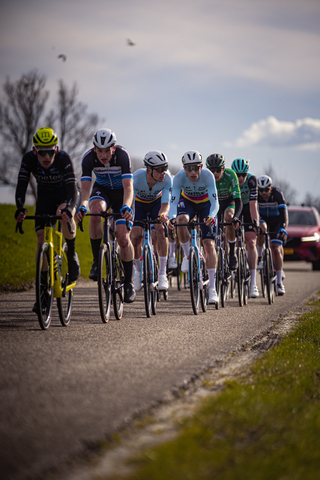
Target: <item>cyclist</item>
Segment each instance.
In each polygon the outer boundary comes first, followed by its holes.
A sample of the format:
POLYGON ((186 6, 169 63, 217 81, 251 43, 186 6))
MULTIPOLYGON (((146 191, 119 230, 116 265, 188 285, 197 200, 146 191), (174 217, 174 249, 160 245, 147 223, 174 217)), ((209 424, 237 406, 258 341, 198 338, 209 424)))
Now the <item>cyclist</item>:
POLYGON ((156 242, 157 252, 159 256, 159 290, 168 290, 168 281, 166 271, 166 267, 168 251, 168 240, 165 236, 163 224, 168 221, 168 217, 171 197, 172 185, 172 178, 168 170, 168 163, 166 155, 160 151, 150 151, 145 156, 143 161, 146 168, 142 168, 135 171, 133 175, 135 204, 134 209, 135 213, 134 220, 134 225, 131 234, 131 238, 134 248, 134 263, 135 267, 134 278, 134 286, 136 291, 141 290, 141 275, 140 277, 142 248, 143 232, 141 221, 146 218, 148 212, 152 221, 158 219, 161 223, 155 223, 156 242))
MULTIPOLYGON (((214 236, 216 232, 216 222, 215 218, 219 208, 216 187, 214 177, 208 170, 202 170, 203 165, 202 156, 198 151, 187 151, 182 158, 183 169, 175 175, 173 182, 173 188, 169 216, 170 220, 178 223, 185 223, 194 218, 197 212, 201 214, 201 219, 207 225, 201 225, 202 239, 205 252, 206 262, 209 278, 209 303, 218 303, 218 298, 215 286, 215 281, 217 261, 214 238, 210 232, 209 226, 213 224, 214 236)), ((188 259, 190 240, 190 236, 187 226, 177 227, 177 232, 179 240, 183 249, 184 255, 181 267, 182 272, 188 272, 188 259)))
MULTIPOLYGON (((76 229, 73 217, 81 200, 73 165, 71 158, 65 151, 60 151, 58 147, 58 136, 50 127, 38 128, 33 137, 33 148, 23 156, 18 176, 18 180, 15 195, 17 209, 14 216, 18 222, 22 222, 28 212, 24 207, 27 188, 29 183, 31 174, 35 177, 37 184, 37 194, 35 211, 36 215, 48 214, 62 216, 61 226, 63 235, 66 241, 68 249, 67 254, 69 270, 69 279, 70 283, 77 280, 80 275, 80 266, 78 256, 75 250, 75 243, 76 229), (74 233, 70 234, 67 223, 70 222, 74 233)), ((37 238, 36 259, 40 247, 44 240, 44 231, 45 221, 41 219, 35 219, 35 227, 37 238)), ((46 282, 47 271, 42 271, 43 279, 46 282)), ((37 313, 36 303, 32 310, 37 313)))
MULTIPOLYGON (((111 207, 114 213, 121 213, 122 217, 115 222, 115 230, 116 238, 120 248, 120 256, 123 263, 125 275, 124 285, 125 291, 124 302, 129 303, 134 301, 136 296, 132 280, 134 251, 127 226, 127 220, 132 224, 133 212, 131 208, 133 200, 133 184, 131 168, 131 160, 127 151, 121 146, 116 144, 116 135, 112 130, 103 128, 95 132, 93 136, 93 147, 84 154, 82 161, 81 189, 82 193, 82 204, 75 217, 78 222, 86 215, 88 203, 92 214, 107 210, 111 207), (92 177, 93 172, 96 178, 90 195, 92 177)), ((97 282, 99 252, 103 234, 102 224, 100 216, 90 216, 89 232, 93 258, 93 262, 89 278, 97 282)))
POLYGON ((220 207, 218 214, 218 219, 223 218, 224 222, 234 224, 231 226, 226 226, 226 235, 228 240, 229 250, 229 268, 232 270, 236 270, 238 266, 237 257, 235 253, 235 241, 236 243, 235 227, 240 226, 239 219, 242 209, 242 205, 241 194, 238 179, 235 172, 231 169, 225 167, 225 160, 222 154, 212 154, 206 158, 206 167, 214 174, 220 207))
MULTIPOLYGON (((278 295, 285 295, 285 289, 282 280, 283 258, 283 244, 286 240, 287 236, 286 230, 288 222, 287 208, 283 192, 278 188, 272 186, 272 178, 266 175, 258 176, 258 201, 260 217, 260 226, 265 233, 267 230, 267 225, 270 233, 272 257, 277 276, 277 289, 278 295)), ((258 238, 258 262, 260 262, 262 254, 262 250, 264 239, 261 234, 258 238)))
MULTIPOLYGON (((251 223, 256 221, 257 225, 259 224, 259 218, 257 198, 258 198, 258 189, 256 176, 249 172, 249 161, 242 158, 237 158, 232 162, 231 167, 236 174, 238 178, 240 188, 243 207, 241 213, 244 223, 251 223)), ((251 226, 244 226, 245 234, 245 239, 248 257, 248 262, 251 276, 250 289, 250 298, 256 298, 260 295, 256 284, 256 278, 257 260, 258 256, 257 252, 256 243, 257 235, 251 226)))

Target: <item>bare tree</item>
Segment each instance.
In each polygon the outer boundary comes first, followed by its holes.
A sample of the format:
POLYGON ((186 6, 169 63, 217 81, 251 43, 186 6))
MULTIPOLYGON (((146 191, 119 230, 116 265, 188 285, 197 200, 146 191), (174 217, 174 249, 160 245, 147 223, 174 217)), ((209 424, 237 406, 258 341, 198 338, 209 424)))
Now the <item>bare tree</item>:
POLYGON ((81 158, 85 150, 92 142, 92 138, 99 122, 102 123, 97 114, 87 114, 87 106, 77 100, 78 94, 78 90, 76 81, 70 89, 62 80, 59 81, 58 100, 57 105, 55 109, 50 111, 46 119, 47 124, 51 126, 59 133, 59 144, 61 148, 67 151, 74 161, 75 167, 79 167, 81 158))
POLYGON ((265 170, 265 175, 271 176, 273 185, 279 188, 283 193, 287 204, 293 203, 296 200, 297 196, 297 191, 293 188, 290 185, 286 180, 280 179, 277 176, 272 166, 270 164, 265 170))
MULTIPOLYGON (((45 90, 46 77, 34 70, 21 77, 19 81, 11 82, 8 77, 3 87, 5 99, 0 105, 0 134, 2 141, 2 152, 0 160, 0 183, 14 187, 16 183, 18 169, 23 155, 29 150, 32 143, 32 136, 37 128, 44 111, 45 105, 49 96, 49 92, 45 90)), ((30 183, 34 196, 36 192, 36 185, 33 177, 30 183)))
POLYGON ((307 195, 306 193, 303 203, 303 205, 308 206, 314 206, 320 213, 320 196, 316 197, 315 195, 311 195, 309 192, 307 195))

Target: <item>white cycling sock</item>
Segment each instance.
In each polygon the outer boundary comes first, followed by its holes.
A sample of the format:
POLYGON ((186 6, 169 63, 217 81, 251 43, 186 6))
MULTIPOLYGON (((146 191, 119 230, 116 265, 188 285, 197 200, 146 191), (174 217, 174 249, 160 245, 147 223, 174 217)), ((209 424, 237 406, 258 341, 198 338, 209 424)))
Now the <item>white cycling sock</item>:
POLYGON ((140 272, 141 270, 141 262, 140 258, 138 259, 134 259, 134 265, 137 271, 140 272))
POLYGON ((256 271, 257 270, 254 269, 250 270, 251 278, 251 285, 255 285, 256 283, 256 271))
POLYGON ((207 269, 209 278, 209 288, 215 288, 215 282, 216 272, 216 268, 209 268, 211 269, 207 269))
POLYGON ((159 275, 166 275, 166 266, 167 258, 166 256, 164 257, 159 256, 159 275))
POLYGON ((184 254, 187 258, 189 251, 190 245, 189 240, 188 242, 182 243, 181 244, 181 245, 183 249, 184 254))
POLYGON ((169 256, 171 257, 175 256, 175 242, 169 242, 169 256))

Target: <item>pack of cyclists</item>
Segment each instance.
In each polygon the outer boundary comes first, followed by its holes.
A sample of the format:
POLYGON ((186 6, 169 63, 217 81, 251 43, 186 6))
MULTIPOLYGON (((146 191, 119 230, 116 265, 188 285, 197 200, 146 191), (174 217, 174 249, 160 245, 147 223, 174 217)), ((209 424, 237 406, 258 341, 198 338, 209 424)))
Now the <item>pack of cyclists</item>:
MULTIPOLYGON (((93 134, 93 146, 82 157, 81 189, 78 184, 71 158, 66 152, 59 150, 57 134, 49 127, 38 129, 33 138, 33 148, 22 159, 16 190, 16 221, 22 223, 27 213, 24 204, 31 173, 37 182, 36 214, 61 214, 62 231, 68 246, 69 279, 74 282, 80 275, 80 264, 75 249, 75 221, 80 222, 89 211, 96 214, 109 209, 118 214, 114 222, 114 229, 124 269, 124 301, 129 304, 135 300, 137 291, 141 289, 140 276, 143 230, 141 221, 145 219, 147 214, 154 220, 154 239, 159 260, 159 290, 168 290, 167 267, 177 267, 175 256, 176 241, 170 240, 164 235, 163 223, 176 232, 184 254, 180 271, 187 272, 190 235, 187 226, 178 226, 192 220, 198 213, 202 222, 201 237, 209 279, 209 305, 219 302, 215 284, 217 264, 215 241, 218 222, 228 223, 225 229, 229 254, 228 263, 231 271, 237 269, 236 242, 236 231, 243 222, 248 263, 250 270, 250 298, 257 298, 259 293, 256 283, 256 271, 260 268, 264 237, 258 233, 269 231, 273 260, 277 276, 277 293, 282 296, 285 292, 283 284, 283 246, 287 236, 286 231, 288 220, 284 196, 280 189, 272 185, 272 179, 266 175, 257 177, 249 171, 249 160, 237 157, 227 169, 224 156, 220 154, 210 154, 204 163, 201 153, 195 150, 187 151, 182 157, 182 168, 173 178, 169 171, 169 161, 162 151, 148 151, 143 160, 144 167, 132 172, 130 155, 125 148, 117 144, 115 132, 107 128, 100 129, 93 134), (72 235, 66 225, 69 221, 74 226, 72 235)), ((98 277, 98 257, 103 234, 100 216, 90 216, 89 232, 93 261, 89 278, 96 282, 98 277)), ((38 240, 37 251, 43 241, 44 227, 40 220, 36 220, 35 227, 38 240)))

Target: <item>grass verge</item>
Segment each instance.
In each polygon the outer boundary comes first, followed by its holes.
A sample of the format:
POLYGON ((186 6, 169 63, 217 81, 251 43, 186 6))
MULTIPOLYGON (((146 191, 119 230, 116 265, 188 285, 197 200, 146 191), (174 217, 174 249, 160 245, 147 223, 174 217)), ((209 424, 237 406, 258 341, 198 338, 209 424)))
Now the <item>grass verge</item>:
POLYGON ((284 338, 280 344, 264 354, 249 367, 247 375, 236 381, 227 382, 222 393, 203 402, 195 415, 180 424, 178 437, 174 440, 144 451, 128 462, 134 469, 134 473, 124 478, 132 480, 161 480, 165 478, 179 480, 202 480, 206 479, 233 480, 237 479, 274 480, 314 480, 319 477, 320 459, 320 299, 315 303, 316 309, 302 316, 298 326, 284 338))
MULTIPOLYGON (((0 291, 23 290, 29 289, 35 278, 35 255, 37 243, 37 238, 34 227, 34 221, 25 221, 23 224, 24 235, 15 232, 16 224, 14 216, 16 209, 14 205, 2 205, 2 225, 0 237, 0 244, 1 252, 5 252, 0 259, 0 291)), ((84 232, 77 231, 76 246, 81 266, 81 276, 87 279, 89 274, 92 263, 92 256, 89 235, 89 218, 84 218, 84 232)), ((29 216, 34 214, 34 207, 27 207, 29 216)))

